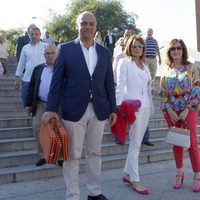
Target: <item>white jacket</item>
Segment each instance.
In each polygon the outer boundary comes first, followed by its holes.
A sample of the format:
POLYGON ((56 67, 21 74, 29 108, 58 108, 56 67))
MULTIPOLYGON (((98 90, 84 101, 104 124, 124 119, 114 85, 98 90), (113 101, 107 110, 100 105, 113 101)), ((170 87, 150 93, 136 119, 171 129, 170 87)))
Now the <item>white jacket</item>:
POLYGON ((117 80, 116 97, 117 105, 121 104, 123 100, 128 99, 133 99, 133 100, 137 99, 141 101, 141 107, 148 108, 152 109, 151 110, 151 115, 154 111, 154 108, 152 99, 151 90, 151 78, 150 73, 147 66, 144 63, 144 70, 140 69, 136 64, 135 61, 131 61, 127 58, 122 58, 124 59, 120 59, 117 68, 117 80))

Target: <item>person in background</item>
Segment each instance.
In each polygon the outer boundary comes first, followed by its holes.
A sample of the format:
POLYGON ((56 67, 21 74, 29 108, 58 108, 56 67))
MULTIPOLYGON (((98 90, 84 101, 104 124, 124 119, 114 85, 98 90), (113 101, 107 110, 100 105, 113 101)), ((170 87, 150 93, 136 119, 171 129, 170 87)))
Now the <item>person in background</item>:
POLYGON ((94 38, 95 42, 99 43, 100 45, 104 46, 101 35, 101 32, 100 31, 96 31, 95 37, 94 38))
POLYGON ((8 65, 8 57, 10 53, 10 51, 9 47, 2 34, 0 36, 0 61, 3 67, 3 74, 6 74, 8 65))
POLYGON ((58 51, 57 52, 58 54, 61 44, 63 44, 65 42, 63 38, 60 38, 57 46, 58 51))
POLYGON ((153 29, 149 28, 147 31, 147 36, 145 40, 146 48, 146 63, 150 71, 151 76, 152 80, 152 84, 154 84, 156 72, 157 70, 157 55, 159 59, 158 61, 159 65, 162 63, 158 44, 157 39, 153 38, 153 29))
POLYGON ((56 119, 54 123, 59 123, 59 119, 56 112, 58 108, 59 102, 61 102, 62 114, 62 120, 66 129, 69 133, 69 159, 63 163, 63 173, 66 186, 66 200, 80 200, 80 195, 78 183, 79 164, 84 143, 85 145, 86 171, 87 180, 88 200, 108 200, 101 192, 100 180, 101 170, 101 144, 103 136, 106 118, 108 118, 111 126, 116 122, 116 106, 114 82, 110 55, 108 50, 94 41, 94 35, 96 31, 96 18, 91 12, 85 11, 78 16, 76 22, 78 33, 79 33, 78 38, 72 41, 62 44, 55 63, 53 75, 47 102, 47 108, 42 118, 44 122, 48 122, 52 118, 56 119))
MULTIPOLYGON (((146 64, 148 67, 151 75, 152 81, 152 87, 154 88, 155 83, 155 79, 157 68, 157 55, 159 59, 158 61, 160 66, 161 62, 161 58, 158 43, 156 39, 154 38, 153 37, 153 29, 151 28, 150 27, 147 31, 147 36, 145 40, 146 48, 146 64)), ((150 135, 148 127, 147 128, 144 138, 142 143, 149 146, 153 146, 155 145, 149 142, 150 135)))
MULTIPOLYGON (((192 167, 194 173, 192 190, 195 192, 200 192, 200 157, 198 148, 197 137, 198 111, 200 107, 200 83, 198 69, 192 64, 188 60, 188 52, 185 44, 182 39, 172 39, 168 45, 166 55, 166 63, 168 67, 161 78, 161 85, 162 89, 161 94, 162 99, 161 106, 165 119, 169 127, 173 126, 180 127, 185 125, 190 131, 190 137, 191 145, 189 149, 188 149, 192 167)), ((178 189, 182 188, 184 179, 183 160, 184 149, 182 147, 174 146, 173 149, 177 172, 176 173, 176 180, 173 186, 174 189, 178 189)))
POLYGON ((49 31, 46 31, 45 33, 45 37, 41 40, 44 42, 51 45, 55 45, 55 41, 54 40, 50 35, 49 31))
POLYGON ((144 135, 142 142, 142 144, 149 146, 154 146, 154 144, 150 142, 150 136, 149 129, 147 126, 147 128, 144 135))
POLYGON ((30 42, 30 34, 31 28, 36 27, 36 25, 34 24, 30 24, 26 32, 25 31, 25 35, 18 38, 17 43, 16 53, 17 61, 19 62, 21 51, 24 46, 30 42))
POLYGON ((118 43, 117 41, 116 45, 120 45, 122 48, 122 46, 124 47, 122 51, 123 52, 120 52, 114 57, 113 62, 113 66, 114 80, 116 84, 117 74, 117 66, 120 59, 125 57, 125 52, 124 52, 128 39, 129 39, 131 35, 132 36, 131 32, 132 34, 131 29, 129 32, 126 30, 130 30, 129 29, 126 29, 124 35, 126 37, 123 37, 123 43, 119 38, 118 43), (120 43, 119 41, 120 40, 120 43))
POLYGON ((115 45, 115 39, 114 35, 113 35, 111 30, 109 28, 107 31, 107 34, 104 41, 104 46, 108 49, 110 53, 111 59, 113 58, 113 54, 115 45))
POLYGON ((60 38, 59 40, 59 44, 61 44, 65 42, 63 38, 60 38))
MULTIPOLYGON (((26 100, 26 110, 27 114, 32 115, 33 119, 33 125, 32 123, 33 130, 33 134, 36 139, 38 147, 39 159, 36 164, 36 166, 41 166, 45 164, 46 164, 46 159, 45 161, 43 153, 39 140, 39 135, 41 120, 46 108, 46 104, 50 85, 53 71, 53 66, 56 58, 57 52, 57 48, 53 45, 47 45, 46 47, 45 45, 44 55, 46 62, 39 65, 34 68, 31 78, 28 90, 28 92, 26 100)), ((58 165, 62 165, 61 161, 59 161, 58 165)))
POLYGON ((39 28, 34 26, 31 30, 30 34, 31 40, 29 44, 25 45, 22 49, 21 56, 20 54, 20 59, 17 66, 16 73, 15 72, 16 78, 14 84, 16 90, 19 90, 20 80, 21 79, 22 79, 21 84, 21 94, 23 107, 25 108, 26 99, 28 91, 29 84, 32 74, 34 68, 38 65, 45 62, 44 51, 44 47, 48 44, 41 41, 40 40, 41 33, 39 28))
POLYGON ((151 93, 151 77, 148 68, 145 64, 145 54, 146 48, 144 40, 140 36, 134 35, 129 38, 129 39, 126 45, 125 52, 125 58, 120 59, 117 68, 117 78, 116 97, 118 109, 124 100, 141 100, 141 106, 138 112, 136 112, 136 119, 133 125, 130 126, 129 133, 129 146, 127 158, 125 163, 124 170, 123 182, 130 184, 132 189, 141 194, 149 195, 149 190, 141 183, 139 175, 138 159, 142 141, 145 131, 147 127, 150 115, 154 110, 151 93))
POLYGON ((125 49, 126 42, 128 38, 130 38, 131 35, 133 35, 133 31, 130 29, 125 29, 123 36, 124 37, 120 37, 115 44, 115 48, 116 47, 119 45, 121 48, 122 53, 125 49))

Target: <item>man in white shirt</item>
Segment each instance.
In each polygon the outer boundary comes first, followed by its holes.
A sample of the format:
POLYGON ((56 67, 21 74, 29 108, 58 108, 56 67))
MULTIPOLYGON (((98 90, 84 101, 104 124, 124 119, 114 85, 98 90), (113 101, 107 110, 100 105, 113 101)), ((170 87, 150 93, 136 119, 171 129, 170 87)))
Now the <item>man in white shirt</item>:
POLYGON ((26 98, 28 90, 29 84, 34 67, 40 64, 45 62, 44 51, 44 47, 48 44, 41 41, 40 42, 41 33, 39 28, 38 27, 34 27, 33 29, 32 27, 30 34, 31 40, 29 44, 25 45, 22 49, 16 72, 16 77, 14 85, 16 90, 19 90, 20 78, 22 78, 21 87, 21 94, 23 107, 25 107, 26 98))

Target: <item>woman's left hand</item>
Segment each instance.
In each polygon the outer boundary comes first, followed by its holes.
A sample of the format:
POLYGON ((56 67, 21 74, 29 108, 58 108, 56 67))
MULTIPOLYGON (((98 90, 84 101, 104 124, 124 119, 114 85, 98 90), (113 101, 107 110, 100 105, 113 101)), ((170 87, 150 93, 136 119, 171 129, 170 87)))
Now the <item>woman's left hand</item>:
POLYGON ((186 107, 179 115, 179 120, 185 121, 186 118, 189 112, 189 109, 186 107))

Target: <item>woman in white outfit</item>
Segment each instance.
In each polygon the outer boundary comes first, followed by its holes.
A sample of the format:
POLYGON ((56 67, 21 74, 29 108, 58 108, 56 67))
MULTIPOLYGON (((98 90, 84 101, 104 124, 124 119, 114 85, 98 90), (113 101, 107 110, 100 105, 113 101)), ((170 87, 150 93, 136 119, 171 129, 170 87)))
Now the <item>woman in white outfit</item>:
POLYGON ((150 194, 147 188, 141 184, 139 176, 138 167, 138 159, 142 141, 145 131, 147 127, 150 115, 153 111, 153 105, 151 93, 151 78, 150 73, 145 63, 145 54, 146 48, 144 40, 139 36, 131 36, 127 43, 125 51, 125 58, 121 59, 120 60, 117 67, 117 85, 116 92, 117 106, 120 106, 123 100, 130 99, 135 100, 137 99, 141 101, 141 107, 137 113, 136 111, 136 120, 133 125, 131 125, 129 132, 129 146, 128 153, 126 161, 124 168, 124 173, 123 182, 130 184, 132 189, 141 194, 150 194))

